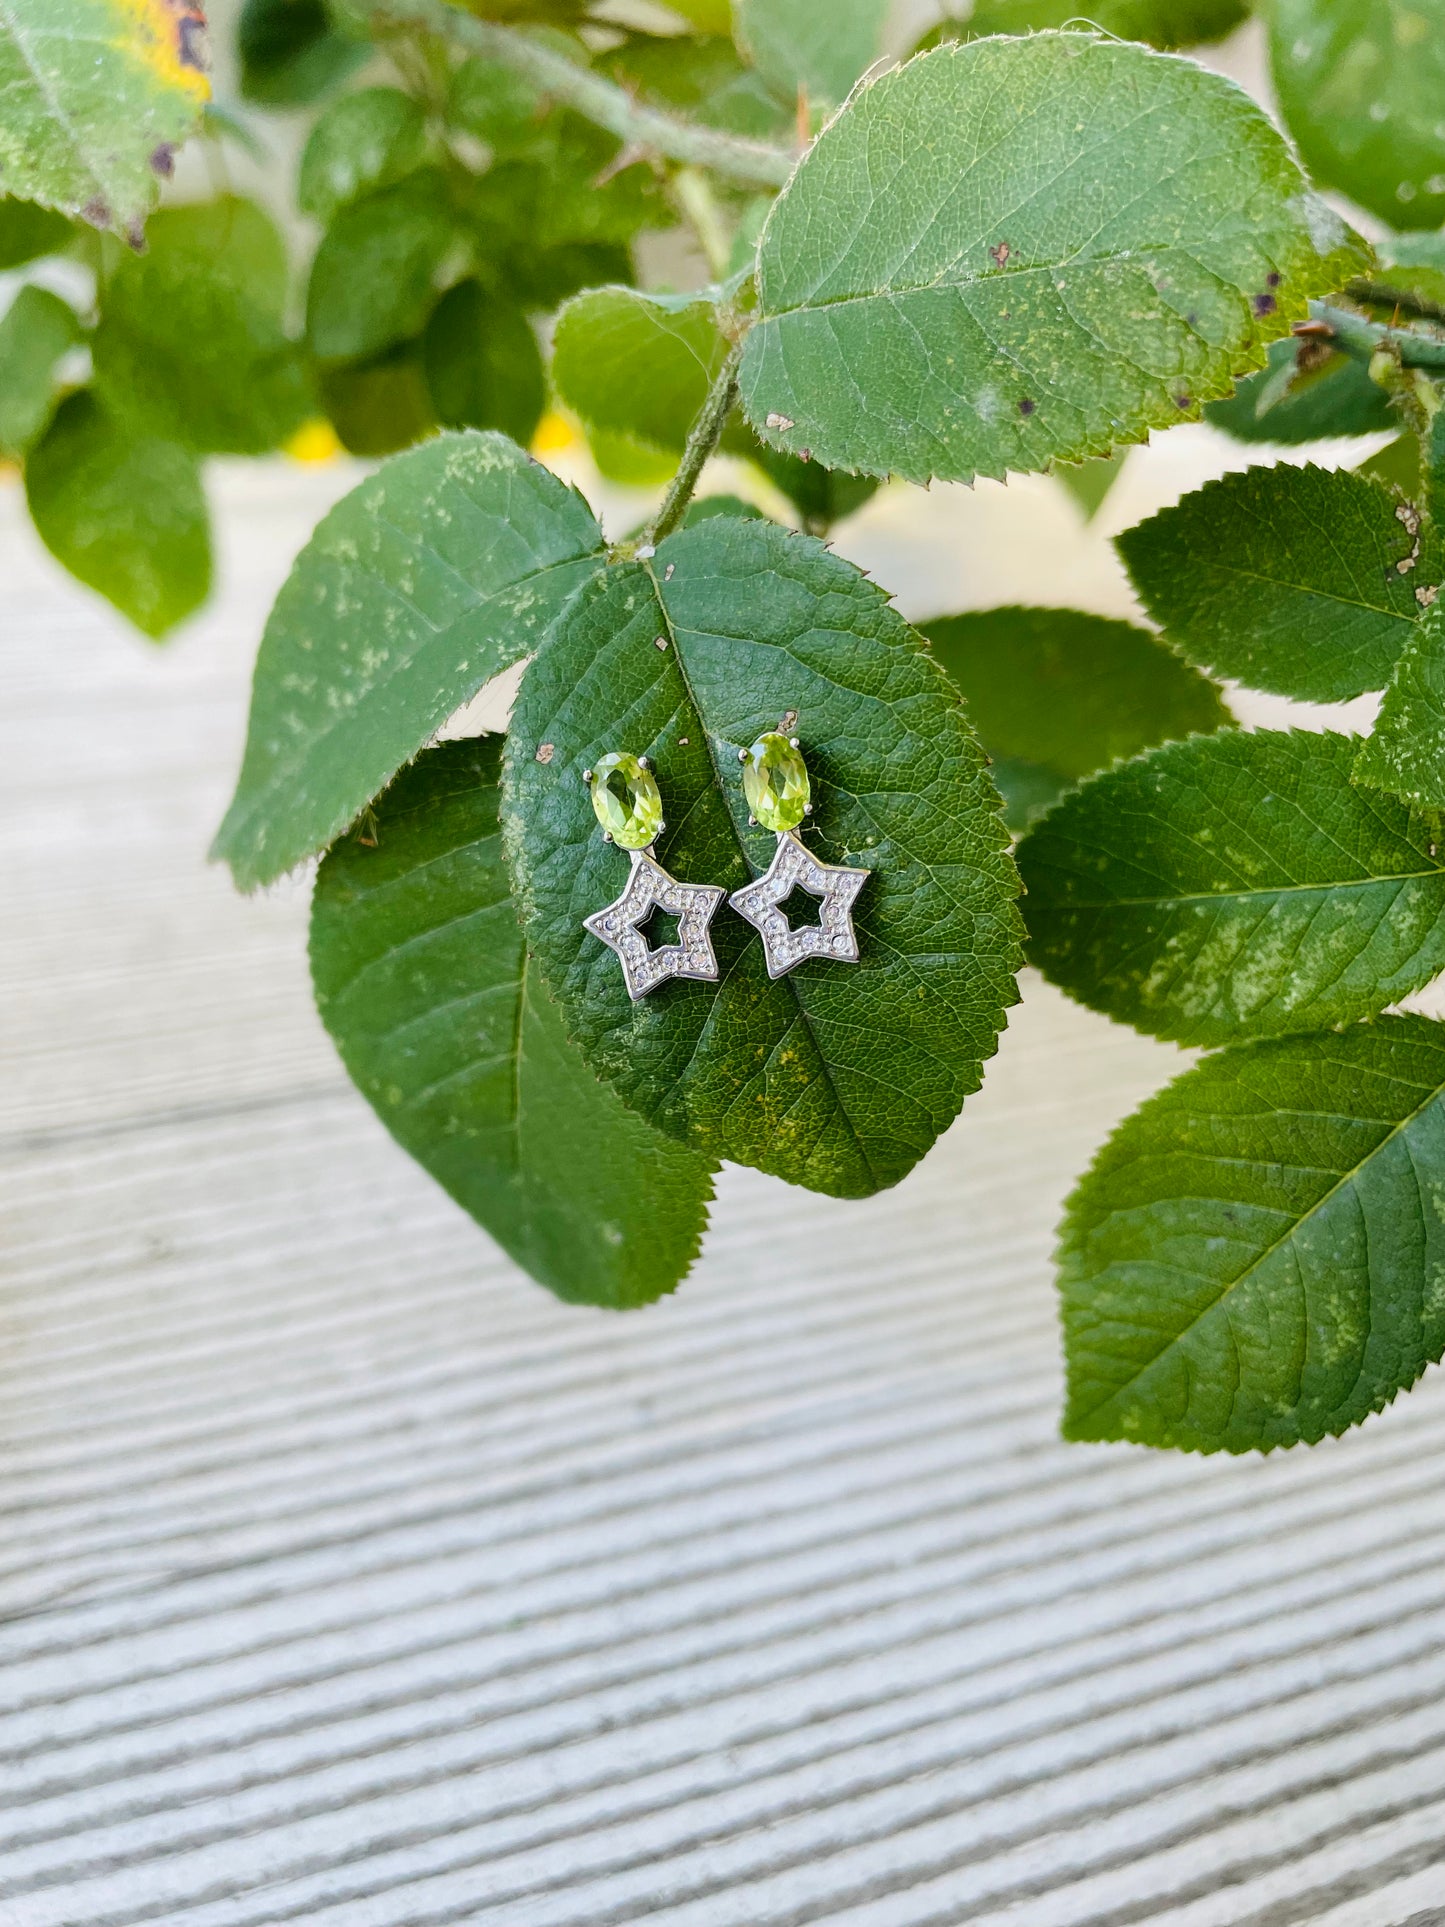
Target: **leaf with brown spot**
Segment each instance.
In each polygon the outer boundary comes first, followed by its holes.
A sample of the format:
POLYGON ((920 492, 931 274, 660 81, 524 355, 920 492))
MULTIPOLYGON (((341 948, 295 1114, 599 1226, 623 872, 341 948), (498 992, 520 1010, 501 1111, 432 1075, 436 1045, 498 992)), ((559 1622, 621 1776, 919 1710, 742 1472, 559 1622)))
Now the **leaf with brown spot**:
POLYGON ((770 212, 757 249, 758 306, 738 371, 743 410, 766 442, 795 454, 805 445, 825 467, 914 480, 992 478, 1109 453, 1230 392, 1235 377, 1261 364, 1269 343, 1305 316, 1309 298, 1340 286, 1367 256, 1344 222, 1311 196, 1295 159, 1262 112, 1234 84, 1191 63, 1082 33, 1043 33, 936 48, 859 87, 814 142, 770 212))

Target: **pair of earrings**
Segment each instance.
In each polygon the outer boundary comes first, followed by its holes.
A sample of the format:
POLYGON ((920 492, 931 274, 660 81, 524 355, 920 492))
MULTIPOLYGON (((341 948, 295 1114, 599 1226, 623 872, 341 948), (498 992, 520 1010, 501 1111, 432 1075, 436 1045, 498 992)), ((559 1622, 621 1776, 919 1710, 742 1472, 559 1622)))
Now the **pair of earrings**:
MULTIPOLYGON (((636 1003, 669 978, 717 981, 719 972, 708 925, 727 892, 721 887, 679 881, 658 864, 651 847, 664 826, 660 793, 647 758, 614 751, 584 774, 605 838, 630 852, 632 873, 617 900, 584 919, 584 926, 618 955, 630 998, 636 1003), (677 942, 650 947, 643 928, 657 908, 677 918, 677 942)), ((772 730, 738 753, 750 819, 777 832, 777 849, 768 871, 730 896, 731 907, 758 930, 764 945, 769 977, 777 979, 811 956, 856 963, 859 955, 851 911, 870 871, 821 863, 795 834, 811 810, 809 776, 796 738, 772 730), (820 900, 819 921, 814 925, 791 928, 783 906, 797 887, 820 900)))

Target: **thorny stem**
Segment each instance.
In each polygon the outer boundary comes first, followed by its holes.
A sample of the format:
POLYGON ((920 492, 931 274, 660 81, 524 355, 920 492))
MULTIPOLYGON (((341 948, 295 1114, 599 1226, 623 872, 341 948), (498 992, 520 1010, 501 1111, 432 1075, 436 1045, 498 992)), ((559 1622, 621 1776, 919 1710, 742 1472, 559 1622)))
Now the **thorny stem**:
POLYGON ((1400 366, 1445 371, 1445 338, 1371 322, 1358 315, 1322 302, 1311 301, 1309 323, 1297 324, 1296 331, 1308 338, 1327 340, 1344 353, 1367 362, 1382 348, 1399 359, 1400 366))
POLYGON ((384 0, 375 13, 378 24, 439 34, 468 52, 504 66, 633 147, 759 186, 780 186, 789 178, 798 156, 791 151, 690 123, 637 102, 623 89, 521 31, 477 18, 441 0, 384 0))
POLYGON ((1396 285, 1387 275, 1377 278, 1360 277, 1347 283, 1343 291, 1349 299, 1361 304, 1396 308, 1405 314, 1438 322, 1445 319, 1445 305, 1408 287, 1396 285))
POLYGON ((657 514, 645 532, 643 547, 654 547, 676 528, 682 519, 706 462, 715 451, 737 396, 737 368, 742 348, 740 344, 731 349, 690 431, 680 464, 657 514))

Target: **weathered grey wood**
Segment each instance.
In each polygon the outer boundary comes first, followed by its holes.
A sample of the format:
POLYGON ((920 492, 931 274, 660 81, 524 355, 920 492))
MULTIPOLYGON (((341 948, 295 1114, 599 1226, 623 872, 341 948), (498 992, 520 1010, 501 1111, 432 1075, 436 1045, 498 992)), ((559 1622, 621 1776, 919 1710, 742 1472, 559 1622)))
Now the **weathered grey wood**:
MULTIPOLYGON (((222 473, 227 588, 217 607, 167 652, 152 652, 55 574, 0 486, 0 1537, 0 1922, 5 1927, 414 1927, 451 1922, 578 1927, 647 1920, 671 1927, 1004 1927, 1416 1927, 1445 1920, 1445 1395, 1437 1379, 1347 1441, 1256 1462, 1180 1459, 1055 1441, 1059 1378, 1048 1255, 1059 1199, 1103 1132, 1180 1060, 1031 986, 983 1092, 934 1157, 896 1192, 859 1206, 796 1195, 751 1173, 726 1172, 702 1266, 675 1300, 631 1318, 566 1309, 527 1283, 392 1145, 341 1075, 306 996, 304 879, 245 902, 202 860, 238 752, 250 659, 267 599, 342 474, 259 466, 222 473)), ((855 538, 860 554, 907 553, 907 532, 885 499, 855 538)), ((978 529, 998 499, 942 491, 926 511, 978 529)))

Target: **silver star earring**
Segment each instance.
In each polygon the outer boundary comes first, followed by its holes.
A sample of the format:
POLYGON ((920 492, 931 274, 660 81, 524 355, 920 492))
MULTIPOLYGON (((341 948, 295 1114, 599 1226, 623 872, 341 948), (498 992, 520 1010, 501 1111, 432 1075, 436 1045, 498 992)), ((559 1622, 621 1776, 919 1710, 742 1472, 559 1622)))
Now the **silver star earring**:
POLYGON ((871 872, 820 862, 803 844, 795 832, 812 810, 809 776, 797 740, 778 732, 764 732, 750 748, 738 751, 751 821, 777 831, 777 849, 768 871, 730 896, 730 903, 762 936, 769 977, 777 979, 810 957, 855 963, 860 959, 851 908, 871 872), (798 887, 821 900, 818 924, 792 928, 782 906, 798 887))
POLYGON ((584 919, 584 927, 618 955, 630 999, 637 1002, 670 978, 717 981, 719 970, 709 931, 710 921, 726 892, 720 887, 686 883, 672 877, 654 858, 652 844, 664 828, 660 791, 647 759, 616 751, 583 773, 605 839, 630 852, 631 872, 624 890, 613 902, 584 919), (677 918, 677 941, 651 948, 642 929, 656 908, 677 918))

